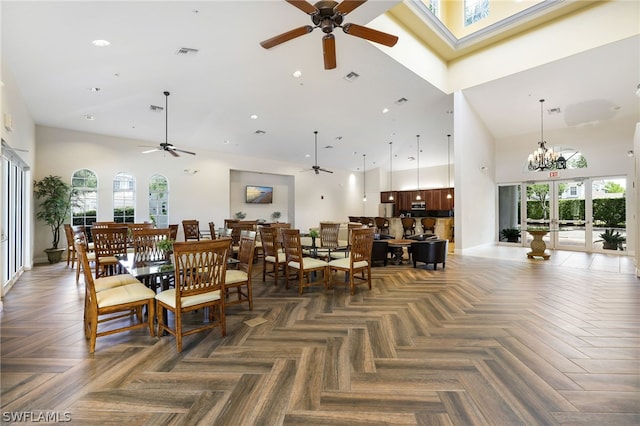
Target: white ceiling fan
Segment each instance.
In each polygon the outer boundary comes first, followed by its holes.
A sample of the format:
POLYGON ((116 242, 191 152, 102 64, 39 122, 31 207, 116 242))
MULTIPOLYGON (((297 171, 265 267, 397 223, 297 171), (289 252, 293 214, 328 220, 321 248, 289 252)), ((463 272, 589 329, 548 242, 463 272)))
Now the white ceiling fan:
POLYGON ((166 91, 162 93, 164 93, 165 97, 165 142, 159 144, 159 146, 153 149, 148 150, 141 152, 144 154, 155 152, 162 151, 168 152, 175 157, 181 156, 177 153, 179 152, 192 155, 197 155, 193 152, 192 152, 176 148, 174 145, 168 142, 168 97, 170 94, 170 92, 166 91))
POLYGON ((319 174, 320 171, 328 173, 333 173, 332 171, 322 168, 318 166, 317 157, 317 137, 318 131, 314 131, 315 145, 315 154, 314 165, 309 169, 303 171, 314 171, 316 175, 319 174))

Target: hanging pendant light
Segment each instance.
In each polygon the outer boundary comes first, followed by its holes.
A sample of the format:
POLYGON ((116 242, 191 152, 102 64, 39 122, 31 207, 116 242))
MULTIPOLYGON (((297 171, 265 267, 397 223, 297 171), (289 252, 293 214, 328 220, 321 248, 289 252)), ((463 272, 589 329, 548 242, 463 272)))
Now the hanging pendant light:
POLYGON ((421 200, 420 191, 419 168, 420 148, 419 141, 420 135, 416 135, 417 139, 417 155, 416 157, 417 161, 417 165, 416 169, 417 173, 417 191, 416 200, 419 201, 421 200))
POLYGON ((553 149, 548 149, 546 146, 546 142, 543 135, 543 107, 544 99, 540 99, 541 117, 541 133, 540 140, 538 143, 538 148, 531 153, 528 157, 528 169, 531 171, 540 171, 556 169, 566 169, 566 160, 562 155, 553 151, 553 149))
POLYGON ((394 199, 392 191, 393 191, 392 178, 393 177, 392 172, 393 174, 392 165, 392 157, 393 159, 392 150, 392 146, 393 142, 389 142, 390 150, 390 170, 389 174, 390 178, 390 182, 389 189, 390 193, 388 199, 389 201, 393 201, 394 199))
POLYGON ((363 154, 363 202, 365 202, 367 201, 366 194, 366 154, 363 154))
POLYGON ((448 168, 448 192, 446 197, 447 199, 451 199, 452 198, 451 189, 451 182, 450 171, 451 167, 450 154, 450 139, 451 135, 449 134, 447 135, 448 141, 448 168))

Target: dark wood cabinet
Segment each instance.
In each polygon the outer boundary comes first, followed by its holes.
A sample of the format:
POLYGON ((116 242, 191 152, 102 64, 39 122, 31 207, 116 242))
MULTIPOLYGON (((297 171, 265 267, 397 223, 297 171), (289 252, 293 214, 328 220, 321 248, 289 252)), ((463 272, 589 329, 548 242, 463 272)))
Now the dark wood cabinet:
POLYGON ((396 203, 397 201, 397 191, 384 191, 380 193, 380 202, 383 203, 396 203), (393 200, 388 199, 391 196, 393 196, 393 200))
POLYGON ((403 211, 412 211, 412 203, 416 201, 416 197, 419 193, 426 206, 426 210, 454 210, 454 188, 440 188, 438 189, 421 190, 399 191, 384 191, 380 192, 380 203, 394 203, 394 215, 400 215, 403 211), (394 200, 389 200, 389 195, 393 195, 394 200), (452 198, 447 198, 447 194, 451 194, 452 198))

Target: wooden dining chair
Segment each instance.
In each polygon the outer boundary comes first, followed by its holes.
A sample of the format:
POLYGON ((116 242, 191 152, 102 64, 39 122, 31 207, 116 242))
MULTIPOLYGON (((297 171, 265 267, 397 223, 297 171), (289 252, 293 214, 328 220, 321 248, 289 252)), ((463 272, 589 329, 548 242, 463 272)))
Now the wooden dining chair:
POLYGON ((245 235, 241 236, 239 245, 237 269, 226 269, 225 283, 226 297, 225 306, 230 306, 244 303, 248 303, 249 309, 253 311, 252 282, 253 259, 255 248, 255 232, 254 235, 245 235))
POLYGON ((278 285, 279 274, 281 271, 284 275, 286 256, 281 249, 280 239, 279 238, 280 228, 276 227, 262 227, 260 230, 262 245, 264 253, 263 262, 262 281, 265 282, 267 276, 272 276, 274 279, 274 284, 278 285))
POLYGON ((119 266, 119 257, 126 256, 129 242, 127 226, 119 226, 121 227, 92 228, 92 232, 95 255, 95 277, 98 278, 110 275, 114 275, 122 272, 119 266))
MULTIPOLYGON (((374 235, 374 230, 371 228, 363 228, 361 229, 356 229, 352 231, 350 245, 351 249, 348 257, 344 258, 331 260, 328 267, 332 273, 341 271, 348 275, 348 283, 351 295, 355 295, 355 285, 364 283, 368 285, 370 290, 372 288, 371 281, 371 258, 374 235)), ((333 273, 331 283, 337 282, 333 278, 333 273)))
POLYGON ((168 228, 170 231, 170 239, 174 241, 177 241, 177 236, 179 228, 179 225, 177 224, 170 224, 169 223, 168 228))
POLYGON ((140 229, 132 231, 132 243, 134 251, 134 263, 139 264, 166 261, 166 254, 164 250, 158 246, 159 241, 170 240, 170 231, 167 227, 163 229, 140 229))
POLYGON ((405 218, 401 218, 401 222, 403 229, 403 237, 407 238, 405 237, 416 234, 415 233, 415 228, 416 222, 415 218, 411 217, 403 217, 405 218))
POLYGON ((153 223, 130 223, 126 224, 129 229, 130 233, 131 233, 135 230, 152 229, 156 228, 155 227, 153 223))
POLYGON ((199 221, 197 220, 183 220, 182 222, 184 235, 185 237, 185 241, 189 241, 193 240, 198 241, 200 240, 199 221))
POLYGON ((64 224, 64 229, 66 238, 67 246, 66 245, 67 255, 66 266, 68 267, 71 263, 71 268, 73 268, 77 257, 75 247, 75 240, 73 230, 71 224, 64 224))
POLYGON ((311 281, 311 274, 314 272, 322 272, 323 276, 322 283, 326 289, 328 282, 328 263, 322 260, 310 257, 303 256, 299 229, 281 229, 283 241, 284 251, 286 257, 285 264, 285 288, 288 288, 289 278, 295 275, 298 282, 298 287, 299 295, 302 295, 304 287, 308 287, 319 283, 311 281))
POLYGON ((175 288, 163 291, 156 296, 157 317, 159 334, 165 331, 176 338, 177 351, 182 352, 184 336, 220 327, 222 337, 226 336, 225 301, 225 282, 229 239, 175 242, 174 244, 175 274, 174 272, 175 288), (189 312, 200 310, 208 307, 209 321, 200 326, 193 328, 185 329, 184 325, 183 316, 189 312), (163 318, 165 310, 174 313, 174 329, 163 318))
POLYGON ((76 250, 83 265, 86 289, 85 294, 85 314, 84 321, 85 335, 90 340, 89 353, 95 353, 96 339, 99 337, 140 328, 148 327, 151 336, 155 335, 154 325, 155 293, 139 281, 127 274, 93 280, 86 254, 86 245, 79 242, 76 246, 76 250), (99 324, 121 319, 131 317, 133 321, 121 322, 119 326, 99 331, 99 324), (143 316, 143 307, 147 308, 147 321, 145 322, 143 316))
POLYGON ((213 240, 217 238, 216 235, 216 229, 215 224, 214 222, 210 222, 208 223, 210 234, 210 238, 213 240))

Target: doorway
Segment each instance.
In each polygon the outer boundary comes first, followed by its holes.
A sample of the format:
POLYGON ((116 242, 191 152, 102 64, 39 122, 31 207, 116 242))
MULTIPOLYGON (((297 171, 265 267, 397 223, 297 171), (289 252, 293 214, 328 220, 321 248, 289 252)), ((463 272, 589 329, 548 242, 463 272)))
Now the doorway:
POLYGON ((521 239, 517 244, 527 246, 532 242, 532 236, 525 230, 538 228, 550 230, 548 234, 543 237, 548 249, 594 252, 606 252, 610 254, 626 254, 626 178, 617 176, 598 178, 583 178, 528 182, 521 184, 501 185, 498 192, 499 196, 499 231, 507 226, 521 228, 521 239), (613 246, 603 244, 611 235, 618 236, 619 244, 613 246))

